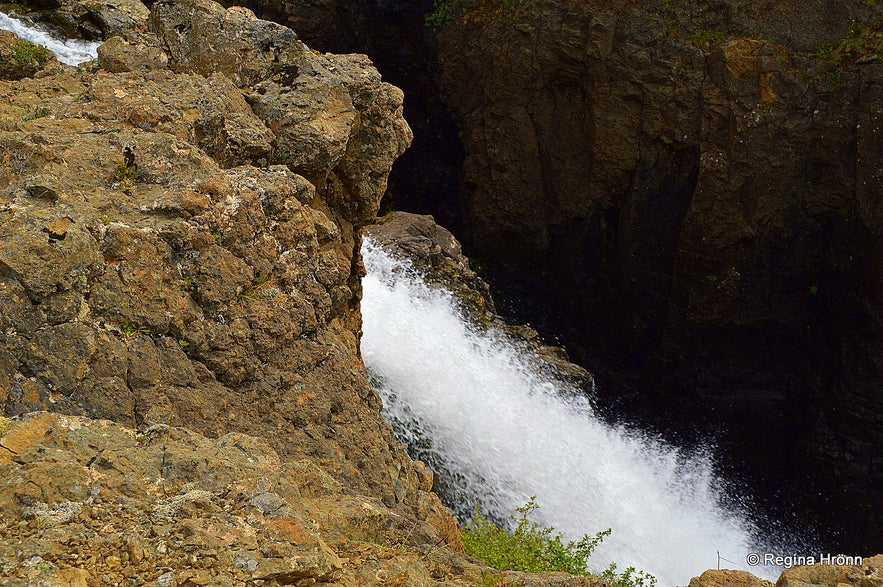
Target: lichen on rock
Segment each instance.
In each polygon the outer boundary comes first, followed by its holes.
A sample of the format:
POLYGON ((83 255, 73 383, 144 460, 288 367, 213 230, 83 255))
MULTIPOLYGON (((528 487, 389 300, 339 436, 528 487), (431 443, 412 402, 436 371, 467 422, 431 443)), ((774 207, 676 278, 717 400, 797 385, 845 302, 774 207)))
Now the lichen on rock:
MULTIPOLYGON (((277 469, 299 471, 310 491, 361 494, 406 516, 430 517, 445 532, 454 520, 428 488, 380 415, 378 397, 370 388, 359 353, 359 229, 376 213, 390 166, 410 141, 410 130, 402 117, 402 93, 383 82, 367 58, 318 56, 301 44, 291 30, 257 19, 247 9, 226 10, 207 0, 155 3, 147 31, 129 30, 101 46, 97 68, 60 67, 35 77, 0 83, 0 403, 4 416, 17 417, 39 410, 119 422, 148 437, 184 424, 204 436, 247 434, 265 439, 277 469), (311 95, 309 156, 328 165, 300 168, 285 157, 280 134, 295 114, 282 104, 282 125, 267 124, 246 100, 251 85, 298 86, 304 75, 320 98, 311 95), (337 87, 351 121, 332 133, 338 110, 321 95, 337 87)), ((258 565, 251 571, 280 584, 310 577, 327 578, 337 563, 318 544, 307 565, 323 571, 302 576, 289 565, 258 565)), ((203 486, 166 494, 150 508, 154 519, 167 519, 181 511, 214 507, 203 486)), ((58 528, 85 514, 72 507, 42 501, 27 513, 58 528)), ((193 477, 203 461, 195 457, 162 470, 162 479, 193 477)), ((425 526, 426 539, 457 546, 460 537, 425 526)), ((83 464, 70 466, 70 480, 88 488, 83 464)), ((15 466, 33 467, 15 447, 15 466)), ((8 486, 4 500, 20 489, 17 482, 8 486)), ((89 497, 78 494, 65 500, 80 504, 89 497)))

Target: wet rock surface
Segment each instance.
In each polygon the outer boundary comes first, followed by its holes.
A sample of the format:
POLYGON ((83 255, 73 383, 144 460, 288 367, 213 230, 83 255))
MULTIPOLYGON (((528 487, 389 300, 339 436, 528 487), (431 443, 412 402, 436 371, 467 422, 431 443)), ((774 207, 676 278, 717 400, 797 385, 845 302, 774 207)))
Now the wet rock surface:
POLYGON ((565 350, 559 347, 544 344, 538 332, 529 326, 509 323, 497 313, 490 287, 478 273, 472 269, 470 259, 463 254, 461 244, 448 230, 437 224, 431 216, 399 212, 393 212, 380 218, 376 224, 366 226, 365 233, 372 241, 399 259, 405 259, 429 286, 443 288, 453 295, 463 313, 476 328, 498 331, 524 347, 537 358, 536 367, 551 378, 594 398, 595 382, 591 374, 583 368, 571 362, 565 350))

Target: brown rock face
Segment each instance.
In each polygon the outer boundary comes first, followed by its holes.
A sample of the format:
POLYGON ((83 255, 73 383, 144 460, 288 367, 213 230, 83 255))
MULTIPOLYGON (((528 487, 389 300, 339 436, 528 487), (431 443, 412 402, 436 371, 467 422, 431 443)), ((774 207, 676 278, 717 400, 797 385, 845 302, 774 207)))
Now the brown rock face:
POLYGON ((291 27, 299 37, 315 49, 345 54, 362 53, 369 55, 387 80, 405 92, 405 116, 414 130, 414 141, 389 175, 389 188, 384 198, 384 208, 432 214, 439 223, 457 232, 462 223, 462 207, 457 197, 458 178, 463 158, 463 146, 450 109, 445 100, 436 52, 438 47, 433 30, 426 26, 426 15, 433 10, 433 0, 362 0, 358 2, 343 0, 222 0, 225 5, 239 4, 254 10, 259 16, 291 27))
POLYGON ((408 144, 411 132, 401 115, 401 92, 383 82, 366 57, 315 56, 288 29, 258 20, 246 10, 230 10, 203 0, 155 5, 150 30, 109 41, 93 71, 62 68, 35 79, 0 83, 0 406, 7 417, 39 410, 114 420, 137 430, 182 424, 209 437, 237 431, 263 437, 286 463, 306 459, 332 476, 347 491, 371 496, 405 512, 423 512, 456 547, 458 537, 449 535, 450 515, 422 485, 416 469, 381 418, 378 399, 369 386, 359 352, 359 227, 376 214, 390 165, 408 144), (292 89, 302 82, 317 92, 309 95, 312 140, 299 143, 305 157, 331 162, 306 178, 284 165, 278 136, 296 116, 296 106, 270 102, 284 122, 267 125, 244 98, 249 84, 272 83, 292 89), (338 130, 336 104, 324 99, 339 88, 348 104, 349 123, 338 130), (313 83, 320 72, 326 83, 313 83))
POLYGON ((551 329, 563 335, 571 351, 598 375, 601 396, 670 430, 692 432, 699 421, 715 431, 735 470, 779 491, 778 503, 804 511, 827 537, 833 524, 843 549, 872 548, 883 533, 883 454, 879 373, 883 372, 883 236, 882 65, 874 54, 846 53, 839 64, 805 53, 826 37, 844 35, 851 17, 873 24, 881 8, 846 1, 818 10, 802 2, 777 2, 771 13, 745 2, 635 4, 540 0, 499 12, 471 13, 440 34, 442 64, 450 99, 465 130, 464 194, 470 246, 502 283, 534 286, 534 300, 548 309, 551 329))
POLYGON ((856 561, 851 561, 846 557, 832 557, 832 561, 806 566, 796 566, 785 570, 776 583, 776 587, 807 587, 811 585, 822 585, 864 587, 875 587, 883 585, 883 554, 863 559, 860 564, 856 561))
POLYGON ((391 510, 376 498, 345 494, 342 486, 312 461, 283 459, 265 440, 237 432, 213 438, 161 424, 138 431, 107 421, 39 412, 13 420, 0 436, 0 494, 2 540, 0 544, 0 585, 40 584, 59 587, 130 582, 140 585, 254 585, 369 584, 364 577, 394 576, 435 586, 437 577, 448 575, 456 585, 474 585, 483 569, 462 555, 439 546, 433 527, 412 515, 391 510))
POLYGON ((29 77, 46 68, 57 68, 59 64, 54 54, 44 48, 22 39, 15 34, 5 30, 0 30, 0 80, 17 80, 25 77, 29 77))
POLYGON ((698 577, 692 578, 688 587, 772 587, 773 583, 759 578, 746 571, 730 570, 708 570, 698 577))

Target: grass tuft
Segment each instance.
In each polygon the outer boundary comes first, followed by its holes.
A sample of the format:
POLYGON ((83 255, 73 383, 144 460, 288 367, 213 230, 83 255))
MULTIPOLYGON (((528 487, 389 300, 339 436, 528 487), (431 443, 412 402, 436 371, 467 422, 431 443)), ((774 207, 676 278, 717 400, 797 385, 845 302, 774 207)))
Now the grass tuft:
POLYGON ((36 62, 41 68, 45 66, 49 59, 51 53, 47 48, 25 40, 20 40, 15 43, 13 47, 13 58, 19 65, 24 66, 36 62))

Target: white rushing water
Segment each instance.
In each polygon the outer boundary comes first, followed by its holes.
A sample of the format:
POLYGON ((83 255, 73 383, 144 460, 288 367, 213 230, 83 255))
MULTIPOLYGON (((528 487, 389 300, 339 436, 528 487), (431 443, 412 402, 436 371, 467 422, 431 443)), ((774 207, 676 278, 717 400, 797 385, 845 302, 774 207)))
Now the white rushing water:
POLYGON ((439 475, 457 484, 456 500, 468 510, 475 506, 501 520, 536 495, 538 523, 553 526, 570 540, 611 527, 612 532, 592 557, 597 571, 616 561, 621 569, 631 565, 657 576, 659 587, 686 585, 690 578, 718 565, 717 554, 737 564, 723 562, 720 568, 742 568, 770 579, 781 569, 745 566, 747 553, 768 551, 754 546, 754 527, 742 516, 724 508, 708 456, 682 454, 677 449, 624 428, 608 426, 596 417, 585 397, 539 375, 527 353, 503 337, 475 330, 463 319, 449 293, 430 289, 402 262, 392 258, 369 240, 362 248, 367 274, 364 280, 362 355, 384 402, 386 418, 392 422, 402 441, 430 460, 439 475))
POLYGON ((0 12, 0 29, 10 31, 24 39, 47 48, 55 54, 60 62, 70 65, 77 65, 85 61, 94 60, 97 56, 97 48, 100 43, 74 40, 58 40, 45 31, 30 23, 0 12))

